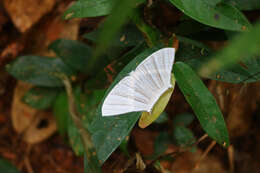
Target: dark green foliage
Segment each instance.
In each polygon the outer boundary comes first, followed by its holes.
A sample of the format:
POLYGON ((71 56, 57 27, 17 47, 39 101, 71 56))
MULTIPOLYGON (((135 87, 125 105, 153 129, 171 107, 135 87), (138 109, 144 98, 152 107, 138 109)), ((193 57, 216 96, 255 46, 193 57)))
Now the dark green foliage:
POLYGON ((72 70, 61 61, 60 59, 56 58, 51 58, 36 56, 23 56, 18 58, 12 63, 7 65, 6 68, 8 72, 16 78, 23 81, 31 83, 38 86, 55 87, 59 86, 63 86, 63 82, 60 80, 59 76, 61 75, 65 75, 70 76, 73 74, 73 70, 72 70))
POLYGON ((57 95, 59 94, 60 89, 54 88, 38 87, 34 87, 28 91, 24 96, 22 99, 25 103, 36 109, 46 109, 50 107, 51 107, 55 100, 57 95))
POLYGON ((220 144, 223 145, 228 146, 229 142, 228 133, 223 116, 217 104, 215 99, 201 80, 189 66, 181 62, 177 62, 173 67, 174 74, 178 85, 185 97, 188 103, 189 103, 198 119, 202 127, 206 132, 206 133, 220 144))

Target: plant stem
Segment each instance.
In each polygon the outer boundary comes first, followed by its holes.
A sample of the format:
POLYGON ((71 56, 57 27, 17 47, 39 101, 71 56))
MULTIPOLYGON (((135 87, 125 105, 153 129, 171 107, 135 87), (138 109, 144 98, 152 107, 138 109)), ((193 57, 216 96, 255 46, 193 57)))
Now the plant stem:
POLYGON ((61 77, 65 86, 66 91, 68 98, 68 102, 70 115, 78 130, 81 137, 82 142, 86 153, 86 160, 87 158, 89 172, 94 173, 101 173, 101 171, 98 159, 97 158, 97 154, 95 148, 91 139, 91 136, 89 132, 83 125, 80 118, 80 115, 76 107, 75 100, 73 93, 72 87, 70 81, 68 77, 64 75, 61 76, 61 77))

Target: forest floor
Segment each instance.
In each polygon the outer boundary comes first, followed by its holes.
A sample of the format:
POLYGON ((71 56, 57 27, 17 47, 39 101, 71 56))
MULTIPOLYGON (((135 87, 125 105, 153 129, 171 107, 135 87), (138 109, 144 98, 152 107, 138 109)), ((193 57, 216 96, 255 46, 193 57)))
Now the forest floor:
MULTIPOLYGON (((32 54, 46 56, 54 55, 47 48, 50 43, 59 38, 65 38, 75 40, 79 39, 82 34, 95 29, 102 18, 85 19, 81 20, 75 19, 69 21, 65 21, 60 17, 71 2, 70 0, 15 0, 11 1, 7 0, 0 1, 0 156, 13 164, 24 173, 58 173, 83 172, 83 157, 77 157, 73 152, 68 143, 56 130, 55 121, 50 110, 46 111, 38 111, 30 108, 20 101, 21 97, 31 86, 16 80, 6 72, 4 66, 21 55, 32 54), (30 131, 26 133, 19 131, 20 127, 27 123, 27 118, 32 114, 36 114, 43 118, 35 120, 30 126, 30 131), (15 122, 20 126, 15 128, 15 122)), ((223 173, 227 172, 232 173, 258 173, 260 169, 260 87, 260 83, 246 84, 230 84, 208 80, 204 80, 210 90, 216 98, 224 115, 229 131, 231 145, 227 150, 218 145, 213 145, 211 139, 207 138, 200 143, 195 153, 189 152, 180 153, 171 161, 163 160, 161 163, 165 169, 175 173, 188 173, 192 172, 201 173, 223 173), (204 158, 203 154, 212 144, 212 148, 204 158)), ((130 158, 118 149, 110 157, 104 164, 102 168, 105 173, 118 173, 128 168, 127 164, 131 159, 135 157, 135 153, 139 152, 145 160, 148 166, 151 161, 145 159, 154 153, 154 141, 161 131, 170 131, 173 129, 172 120, 175 115, 185 112, 192 113, 191 109, 177 87, 166 109, 167 114, 170 117, 168 121, 162 124, 155 124, 145 129, 141 129, 136 126, 131 133, 128 148, 130 154, 130 158)), ((196 119, 189 127, 198 139, 205 134, 196 119)), ((172 144, 168 146, 165 154, 177 151, 178 147, 172 144)), ((223 45, 223 43, 219 43, 211 42, 213 46, 223 45)))

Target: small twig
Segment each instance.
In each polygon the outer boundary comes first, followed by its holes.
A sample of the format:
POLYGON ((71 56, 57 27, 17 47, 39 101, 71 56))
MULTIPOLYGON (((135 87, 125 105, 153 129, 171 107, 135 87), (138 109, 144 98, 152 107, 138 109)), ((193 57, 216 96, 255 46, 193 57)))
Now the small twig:
POLYGON ((34 173, 33 169, 31 165, 29 157, 26 156, 24 160, 24 163, 28 173, 34 173))
POLYGON ((80 115, 77 110, 74 97, 72 87, 69 78, 65 75, 58 75, 63 81, 68 97, 69 110, 71 117, 77 128, 80 134, 83 145, 86 153, 87 159, 89 164, 88 165, 91 170, 91 172, 96 173, 101 173, 101 170, 99 166, 99 162, 96 155, 97 155, 95 148, 92 142, 90 133, 88 131, 83 125, 81 122, 80 115))
POLYGON ((51 156, 48 156, 48 159, 53 166, 54 166, 57 171, 56 172, 68 173, 68 172, 59 166, 58 165, 55 161, 51 156))
POLYGON ((230 166, 229 171, 230 173, 234 173, 234 148, 231 144, 228 148, 228 151, 229 165, 230 166))
POLYGON ((212 148, 216 145, 216 141, 212 141, 211 143, 204 152, 195 165, 195 168, 198 168, 200 163, 207 155, 212 148))

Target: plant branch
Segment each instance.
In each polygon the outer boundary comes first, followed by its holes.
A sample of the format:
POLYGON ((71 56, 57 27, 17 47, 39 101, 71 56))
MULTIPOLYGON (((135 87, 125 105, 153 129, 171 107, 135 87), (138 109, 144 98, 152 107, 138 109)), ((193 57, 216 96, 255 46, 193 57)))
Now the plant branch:
POLYGON ((78 130, 81 137, 82 142, 86 153, 88 164, 89 171, 91 171, 91 173, 101 173, 101 168, 100 170, 99 162, 97 158, 97 154, 95 148, 91 139, 91 136, 89 132, 83 125, 80 118, 80 115, 77 109, 75 99, 73 93, 72 87, 69 78, 65 75, 60 75, 60 77, 62 80, 65 86, 66 91, 68 98, 68 102, 70 115, 78 130))

